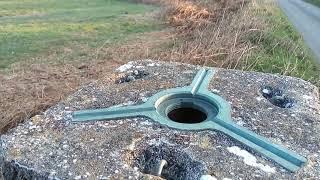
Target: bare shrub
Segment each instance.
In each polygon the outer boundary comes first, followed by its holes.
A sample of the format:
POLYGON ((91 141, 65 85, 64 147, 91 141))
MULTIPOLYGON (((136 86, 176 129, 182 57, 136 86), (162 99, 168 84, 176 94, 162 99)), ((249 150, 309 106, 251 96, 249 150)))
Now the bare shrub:
POLYGON ((233 0, 235 1, 221 0, 216 1, 212 0, 203 1, 191 0, 176 0, 174 1, 160 1, 165 7, 162 16, 171 26, 175 27, 176 33, 170 46, 165 50, 153 56, 159 59, 168 59, 174 61, 178 61, 187 63, 221 67, 228 68, 239 68, 245 61, 246 57, 253 48, 255 48, 252 44, 244 39, 249 32, 259 29, 262 24, 252 15, 250 8, 253 5, 246 0, 233 0))

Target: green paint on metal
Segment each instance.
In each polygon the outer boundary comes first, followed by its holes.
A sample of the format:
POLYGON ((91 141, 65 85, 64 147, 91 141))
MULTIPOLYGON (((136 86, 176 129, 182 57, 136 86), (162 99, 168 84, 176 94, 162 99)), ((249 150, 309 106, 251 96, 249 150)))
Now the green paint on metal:
POLYGON ((152 96, 144 104, 138 105, 119 107, 112 107, 103 109, 87 110, 83 110, 74 112, 72 121, 77 122, 104 120, 112 120, 133 117, 146 117, 169 127, 182 130, 215 130, 220 131, 258 152, 279 164, 291 172, 297 171, 306 161, 306 159, 298 154, 273 143, 267 139, 234 123, 231 117, 231 106, 221 97, 209 91, 208 86, 215 72, 211 69, 202 68, 197 74, 192 83, 188 86, 164 90, 152 96), (195 108, 205 113, 207 116, 206 120, 198 123, 181 123, 170 120, 167 115, 172 110, 178 107, 182 107, 187 106, 191 108, 195 108))

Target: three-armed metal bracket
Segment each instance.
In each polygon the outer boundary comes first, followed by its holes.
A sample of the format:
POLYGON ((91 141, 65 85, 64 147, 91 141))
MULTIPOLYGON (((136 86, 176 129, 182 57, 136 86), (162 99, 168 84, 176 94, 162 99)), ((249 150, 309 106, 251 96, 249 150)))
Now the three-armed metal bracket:
POLYGON ((292 172, 297 171, 306 161, 306 159, 294 152, 273 143, 267 139, 249 130, 238 125, 232 121, 231 114, 231 106, 221 97, 211 92, 207 89, 214 72, 212 69, 208 69, 202 68, 197 74, 190 86, 175 88, 162 91, 152 96, 144 104, 119 107, 113 107, 101 109, 74 111, 72 121, 77 122, 104 120, 111 120, 135 117, 145 117, 172 128, 183 130, 216 130, 222 132, 258 152, 292 172), (172 110, 183 107, 198 109, 206 114, 206 118, 204 121, 197 123, 184 123, 176 122, 168 118, 168 113, 172 110))

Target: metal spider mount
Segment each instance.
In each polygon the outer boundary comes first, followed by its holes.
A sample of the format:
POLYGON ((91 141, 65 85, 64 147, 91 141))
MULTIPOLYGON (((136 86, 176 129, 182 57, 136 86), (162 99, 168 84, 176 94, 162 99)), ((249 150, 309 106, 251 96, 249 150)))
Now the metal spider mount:
POLYGON ((198 72, 191 85, 182 87, 164 90, 152 96, 144 103, 140 105, 136 105, 119 107, 114 107, 99 109, 75 111, 73 114, 73 122, 79 122, 105 120, 111 120, 135 117, 145 117, 172 128, 183 130, 216 130, 222 132, 256 151, 257 152, 272 160, 291 172, 295 172, 306 162, 305 158, 294 152, 273 143, 267 139, 253 132, 234 123, 231 117, 231 106, 221 97, 211 92, 207 89, 214 72, 212 69, 207 69, 203 68, 198 72))

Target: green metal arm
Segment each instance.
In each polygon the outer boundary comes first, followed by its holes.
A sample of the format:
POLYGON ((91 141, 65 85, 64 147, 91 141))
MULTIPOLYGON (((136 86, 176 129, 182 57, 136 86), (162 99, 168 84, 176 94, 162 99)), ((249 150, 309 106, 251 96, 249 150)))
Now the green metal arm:
POLYGON ((75 111, 73 115, 73 121, 76 122, 94 121, 103 120, 120 119, 134 117, 142 116, 144 117, 148 117, 148 114, 155 111, 155 108, 150 106, 141 105, 137 105, 135 106, 129 106, 115 107, 99 109, 77 111, 75 111))
POLYGON ((215 129, 220 131, 226 134, 240 142, 260 153, 271 159, 284 167, 288 170, 292 172, 296 171, 306 162, 305 158, 292 151, 291 151, 273 143, 267 139, 263 137, 258 135, 251 131, 238 125, 231 121, 228 121, 216 119, 214 121, 215 125, 215 129))

